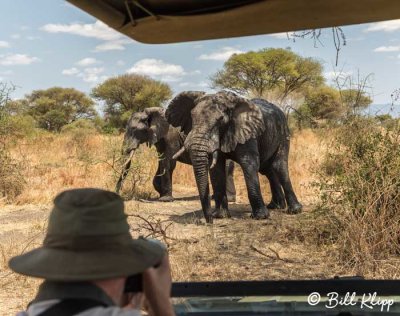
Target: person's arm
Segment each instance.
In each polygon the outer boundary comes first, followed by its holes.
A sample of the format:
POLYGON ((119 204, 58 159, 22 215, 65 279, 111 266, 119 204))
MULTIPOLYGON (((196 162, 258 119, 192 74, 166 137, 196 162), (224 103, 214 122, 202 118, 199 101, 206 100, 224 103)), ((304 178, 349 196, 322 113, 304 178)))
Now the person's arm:
POLYGON ((143 272, 143 283, 144 293, 151 311, 150 311, 152 316, 175 316, 174 310, 170 300, 170 296, 172 284, 171 274, 169 260, 167 253, 157 268, 149 268, 143 272))

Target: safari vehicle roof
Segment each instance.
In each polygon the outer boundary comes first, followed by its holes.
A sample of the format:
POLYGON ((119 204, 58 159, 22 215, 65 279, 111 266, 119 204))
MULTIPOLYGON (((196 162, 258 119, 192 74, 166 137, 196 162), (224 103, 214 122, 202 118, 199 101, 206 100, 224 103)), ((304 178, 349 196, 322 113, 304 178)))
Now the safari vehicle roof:
POLYGON ((400 18, 400 0, 135 0, 66 0, 97 18, 118 31, 137 41, 148 43, 168 43, 233 37, 291 31, 380 21, 400 18))

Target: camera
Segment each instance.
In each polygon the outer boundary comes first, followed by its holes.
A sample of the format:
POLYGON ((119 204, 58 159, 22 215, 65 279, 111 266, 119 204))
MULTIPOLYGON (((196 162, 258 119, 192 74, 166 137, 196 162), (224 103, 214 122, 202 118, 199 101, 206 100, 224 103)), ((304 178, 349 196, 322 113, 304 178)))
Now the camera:
MULTIPOLYGON (((142 292, 143 290, 143 277, 142 272, 138 274, 132 275, 127 278, 125 285, 124 292, 127 293, 133 293, 142 292)), ((158 240, 156 239, 151 239, 147 238, 146 241, 155 243, 159 245, 166 250, 166 246, 158 240)), ((153 268, 157 268, 160 264, 161 263, 157 263, 153 268)))

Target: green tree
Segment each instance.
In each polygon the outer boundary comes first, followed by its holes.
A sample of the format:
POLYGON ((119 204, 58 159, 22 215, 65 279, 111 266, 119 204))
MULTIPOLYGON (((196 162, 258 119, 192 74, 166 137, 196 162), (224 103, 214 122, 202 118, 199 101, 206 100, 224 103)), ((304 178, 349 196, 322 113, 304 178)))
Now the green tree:
POLYGON ((331 87, 327 86, 322 86, 315 89, 310 89, 305 96, 305 101, 302 107, 304 112, 306 107, 309 113, 313 118, 318 119, 324 119, 333 120, 341 118, 345 112, 345 108, 341 101, 340 95, 339 91, 331 87))
POLYGON ((133 112, 142 110, 147 107, 155 107, 160 106, 172 96, 172 92, 169 85, 142 75, 134 74, 125 74, 108 79, 93 89, 91 93, 92 97, 100 101, 104 102, 104 110, 107 123, 111 126, 117 128, 124 128, 129 118, 133 112))
POLYGON ((213 88, 223 88, 232 90, 239 93, 260 97, 264 96, 266 92, 279 90, 279 98, 283 101, 290 93, 312 86, 317 86, 323 83, 324 79, 322 75, 322 66, 320 62, 312 58, 306 58, 298 55, 287 49, 282 49, 268 48, 255 52, 251 51, 243 54, 233 54, 225 63, 222 70, 218 71, 211 79, 213 88))
POLYGON ((24 98, 28 106, 28 112, 38 123, 39 127, 52 131, 60 131, 63 126, 83 118, 92 119, 97 116, 93 101, 83 93, 73 88, 54 87, 44 90, 35 90, 24 98))

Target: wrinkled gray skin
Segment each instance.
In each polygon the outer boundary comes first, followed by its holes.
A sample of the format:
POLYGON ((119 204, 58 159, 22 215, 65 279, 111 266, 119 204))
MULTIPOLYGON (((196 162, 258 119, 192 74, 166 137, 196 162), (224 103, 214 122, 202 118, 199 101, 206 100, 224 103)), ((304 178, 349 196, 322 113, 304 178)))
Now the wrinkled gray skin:
MULTIPOLYGON (((153 179, 153 185, 155 189, 160 195, 159 201, 173 201, 172 190, 172 175, 176 165, 176 161, 172 156, 183 146, 186 135, 173 127, 166 121, 164 109, 157 107, 152 108, 147 108, 143 111, 134 113, 128 122, 123 144, 123 150, 126 161, 116 187, 116 193, 120 191, 123 182, 129 171, 131 163, 130 156, 141 144, 145 143, 149 146, 155 146, 159 156, 159 160, 157 172, 153 179)), ((228 199, 234 202, 236 193, 233 181, 233 161, 228 161, 226 166, 227 170, 227 185, 228 199)), ((190 157, 188 153, 184 153, 176 160, 191 165, 190 157)))
POLYGON ((292 187, 288 172, 289 132, 285 115, 278 107, 262 99, 248 100, 230 92, 224 91, 208 95, 191 92, 183 92, 174 98, 166 111, 166 116, 169 123, 175 127, 179 127, 188 134, 183 146, 190 153, 203 212, 207 222, 212 222, 214 217, 221 217, 227 210, 228 205, 224 197, 225 188, 224 173, 225 159, 231 159, 239 164, 243 171, 247 188, 249 200, 252 208, 252 217, 256 219, 266 219, 269 215, 268 209, 282 209, 288 206, 287 212, 293 214, 301 212, 302 206, 298 201, 292 187), (272 200, 266 208, 261 193, 258 172, 266 176, 271 184, 272 200), (214 192, 216 205, 216 209, 213 215, 210 208, 208 175, 212 169, 211 178, 216 175, 214 192))

